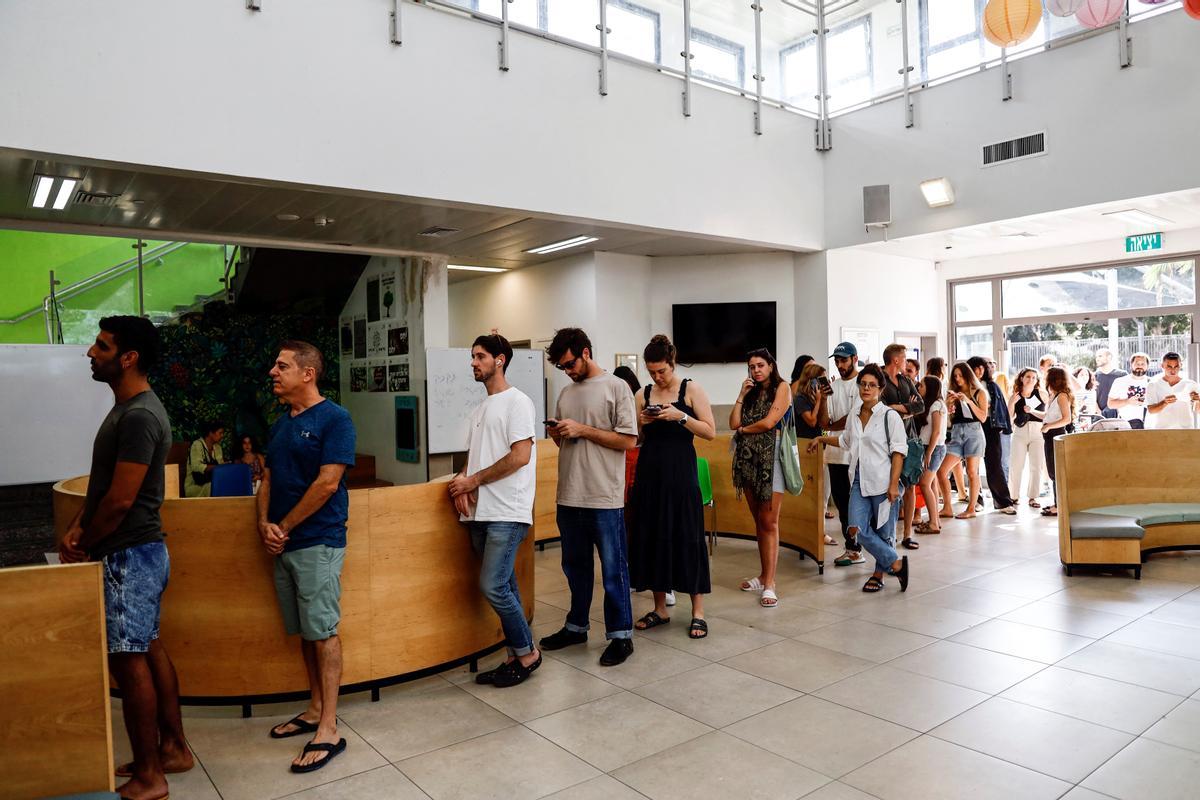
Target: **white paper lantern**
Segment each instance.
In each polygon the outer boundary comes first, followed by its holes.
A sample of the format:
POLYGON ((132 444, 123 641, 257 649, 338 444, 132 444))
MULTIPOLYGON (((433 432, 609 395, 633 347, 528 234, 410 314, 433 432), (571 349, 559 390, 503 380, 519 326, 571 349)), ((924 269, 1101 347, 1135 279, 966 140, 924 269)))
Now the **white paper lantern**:
POLYGON ((1045 0, 1045 9, 1052 15, 1058 17, 1068 17, 1075 14, 1083 3, 1083 0, 1045 0))

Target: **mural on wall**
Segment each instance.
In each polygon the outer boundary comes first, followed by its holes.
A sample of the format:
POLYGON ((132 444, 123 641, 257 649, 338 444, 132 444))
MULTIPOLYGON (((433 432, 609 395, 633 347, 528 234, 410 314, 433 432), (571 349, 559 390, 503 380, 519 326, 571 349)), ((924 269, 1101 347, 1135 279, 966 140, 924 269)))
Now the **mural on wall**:
POLYGON ((189 316, 180 324, 161 327, 163 354, 151 377, 151 384, 168 411, 176 442, 196 439, 201 422, 212 418, 226 424, 227 435, 222 447, 231 454, 230 444, 236 435, 249 434, 264 447, 271 424, 285 411, 271 392, 270 370, 280 342, 293 337, 310 342, 322 350, 326 363, 320 386, 323 396, 338 402, 339 348, 338 320, 299 314, 246 314, 223 304, 212 304, 201 314, 189 316))

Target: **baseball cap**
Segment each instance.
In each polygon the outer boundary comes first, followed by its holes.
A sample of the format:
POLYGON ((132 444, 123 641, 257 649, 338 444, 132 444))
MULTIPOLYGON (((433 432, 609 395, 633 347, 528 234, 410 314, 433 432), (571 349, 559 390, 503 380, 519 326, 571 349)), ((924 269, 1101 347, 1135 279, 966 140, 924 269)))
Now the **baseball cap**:
POLYGON ((857 347, 852 342, 840 342, 835 348, 830 357, 835 358, 857 357, 857 347))

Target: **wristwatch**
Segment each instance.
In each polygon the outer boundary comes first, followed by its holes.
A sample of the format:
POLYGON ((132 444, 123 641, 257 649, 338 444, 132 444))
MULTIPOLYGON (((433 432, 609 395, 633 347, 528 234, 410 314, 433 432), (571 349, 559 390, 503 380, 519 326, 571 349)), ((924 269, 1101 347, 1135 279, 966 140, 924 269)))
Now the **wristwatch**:
POLYGON ((678 420, 678 424, 685 427, 689 419, 689 417, 685 412, 682 417, 678 420))

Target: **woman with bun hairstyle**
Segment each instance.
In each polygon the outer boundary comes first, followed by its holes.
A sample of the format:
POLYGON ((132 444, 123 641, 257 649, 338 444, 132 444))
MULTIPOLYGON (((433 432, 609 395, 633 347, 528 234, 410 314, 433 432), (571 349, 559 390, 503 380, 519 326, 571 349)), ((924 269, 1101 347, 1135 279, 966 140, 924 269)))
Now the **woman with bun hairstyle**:
POLYGON ((729 423, 735 434, 735 448, 732 472, 732 482, 738 494, 743 494, 755 521, 761 568, 760 575, 742 580, 740 587, 743 591, 760 593, 760 606, 773 609, 778 603, 775 582, 779 542, 779 519, 785 483, 779 461, 779 425, 791 407, 792 393, 780 374, 775 359, 766 347, 750 351, 747 357, 748 378, 743 382, 739 396, 731 411, 729 423))
POLYGON ((703 595, 711 592, 708 555, 706 551, 703 512, 693 437, 709 440, 715 438, 715 425, 709 400, 703 389, 690 379, 682 379, 676 372, 676 349, 666 335, 655 335, 643 351, 645 366, 653 382, 636 395, 641 447, 628 507, 631 524, 629 557, 631 584, 635 591, 652 590, 656 607, 634 623, 639 631, 668 623, 667 597, 672 591, 690 594, 692 609, 689 636, 694 639, 706 638, 708 631, 703 608, 703 595))

